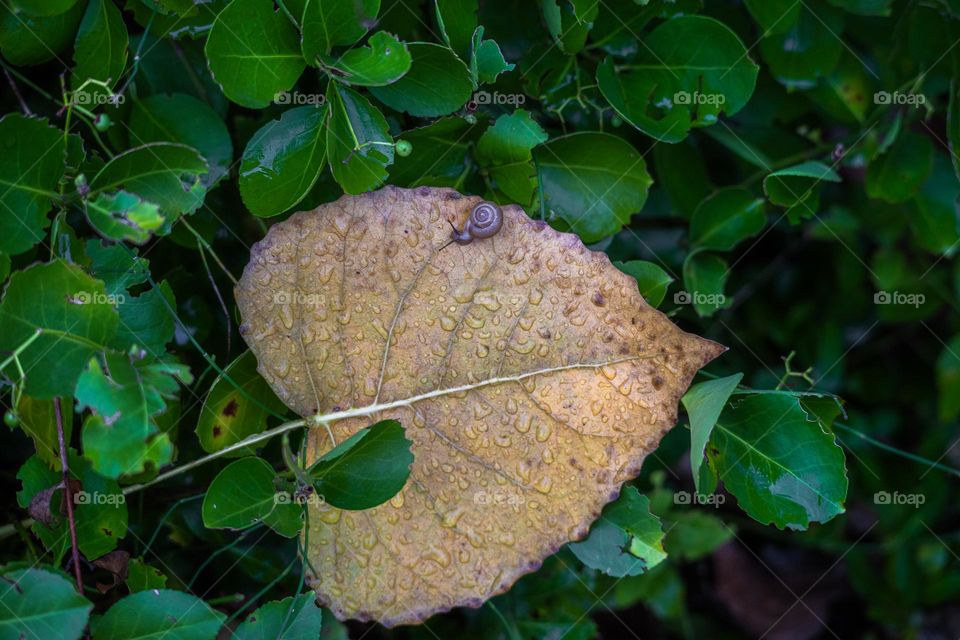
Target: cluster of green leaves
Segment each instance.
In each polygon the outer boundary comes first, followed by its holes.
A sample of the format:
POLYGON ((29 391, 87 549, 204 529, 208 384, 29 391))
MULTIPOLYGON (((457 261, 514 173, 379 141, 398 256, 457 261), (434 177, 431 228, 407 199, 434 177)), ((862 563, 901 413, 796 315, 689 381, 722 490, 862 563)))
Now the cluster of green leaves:
MULTIPOLYGON (((689 637, 730 624, 688 603, 683 570, 732 540, 764 536, 785 547, 794 540, 764 527, 811 529, 805 543, 846 560, 865 624, 921 632, 925 616, 960 595, 951 533, 935 533, 956 517, 948 426, 960 416, 960 327, 956 321, 960 121, 960 5, 954 0, 546 0, 542 2, 454 0, 0 0, 0 51, 6 88, 0 99, 0 391, 16 444, 7 452, 11 523, 3 528, 4 578, 0 629, 30 637, 214 637, 225 624, 244 637, 318 637, 321 614, 303 590, 305 504, 320 498, 337 507, 363 509, 388 500, 406 481, 411 455, 401 425, 386 421, 361 432, 305 469, 286 438, 268 439, 287 415, 234 335, 235 314, 225 292, 270 219, 386 184, 447 186, 511 204, 607 253, 637 283, 648 302, 735 349, 682 399, 689 430, 677 429, 581 541, 477 613, 454 612, 429 623, 489 638, 595 637, 598 627, 585 612, 599 600, 610 610, 644 603, 672 634, 689 637), (853 545, 845 532, 847 500, 854 500, 876 520, 875 545, 853 545), (66 503, 70 495, 82 572, 98 581, 77 594, 66 503), (875 491, 898 491, 926 496, 922 508, 871 503, 875 491), (778 371, 777 359, 795 351, 812 372, 778 371), (243 574, 243 586, 221 584, 212 569, 243 574), (853 453, 849 471, 841 444, 853 453)), ((326 617, 324 637, 345 637, 345 628, 326 617)))

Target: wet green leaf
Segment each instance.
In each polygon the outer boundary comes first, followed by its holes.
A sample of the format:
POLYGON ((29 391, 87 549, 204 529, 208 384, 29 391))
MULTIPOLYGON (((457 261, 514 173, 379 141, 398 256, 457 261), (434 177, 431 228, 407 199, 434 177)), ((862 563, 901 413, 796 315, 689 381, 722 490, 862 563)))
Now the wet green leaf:
POLYGON ((318 640, 320 634, 322 614, 312 594, 303 594, 295 597, 289 597, 282 600, 269 602, 263 605, 247 617, 246 621, 233 632, 235 640, 265 640, 269 638, 277 640, 318 640))
POLYGON ((390 84, 398 80, 409 71, 411 64, 411 57, 406 45, 393 36, 381 30, 370 37, 366 46, 351 48, 330 65, 338 71, 337 81, 359 86, 381 86, 390 84))
POLYGON ((406 45, 412 57, 412 65, 407 73, 397 81, 389 85, 371 87, 370 91, 377 100, 395 110, 405 112, 413 116, 432 117, 447 115, 462 107, 470 98, 472 87, 468 68, 450 49, 436 44, 417 42, 406 45))
POLYGON ((83 633, 93 604, 77 592, 75 586, 60 573, 37 567, 7 571, 2 574, 4 586, 0 599, 0 635, 7 638, 59 638, 63 640, 78 640, 83 633))
POLYGON ((387 177, 386 167, 394 162, 394 147, 387 123, 380 111, 362 95, 350 89, 331 83, 327 96, 330 113, 326 139, 330 166, 334 177, 346 193, 358 194, 374 189, 383 184, 387 177))

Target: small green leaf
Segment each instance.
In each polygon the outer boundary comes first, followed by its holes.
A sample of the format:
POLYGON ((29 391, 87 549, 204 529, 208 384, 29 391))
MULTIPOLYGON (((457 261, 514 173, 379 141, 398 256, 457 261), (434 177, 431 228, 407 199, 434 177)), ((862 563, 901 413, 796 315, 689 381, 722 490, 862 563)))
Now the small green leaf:
POLYGON ((721 113, 729 116, 737 113, 745 106, 753 93, 758 71, 737 35, 721 22, 703 16, 680 16, 663 23, 647 36, 635 62, 622 64, 609 57, 598 67, 597 79, 601 93, 623 119, 653 138, 670 143, 682 141, 692 127, 705 127, 716 123, 721 113))
POLYGON ((798 397, 788 394, 751 394, 736 400, 723 411, 713 431, 707 450, 713 464, 728 491, 736 497, 742 509, 763 524, 775 524, 778 528, 805 529, 813 522, 823 523, 843 512, 848 483, 843 453, 831 433, 824 429, 818 419, 805 411, 798 397))
POLYGON ((181 640, 214 640, 226 617, 195 596, 184 592, 162 589, 153 589, 134 593, 120 600, 91 625, 93 640, 142 640, 168 638, 181 640))
POLYGON ((0 636, 7 638, 57 638, 61 640, 78 640, 83 633, 93 604, 77 592, 75 586, 60 573, 39 568, 9 570, 1 575, 3 587, 0 591, 0 636))
POLYGON ((470 61, 470 68, 473 85, 477 86, 482 83, 494 83, 501 73, 514 69, 515 65, 511 63, 507 63, 499 46, 494 40, 483 40, 484 27, 480 26, 476 28, 472 38, 472 45, 470 61))
POLYGON ((720 309, 729 306, 733 302, 724 295, 725 284, 729 273, 729 267, 726 261, 717 255, 698 251, 693 251, 686 259, 683 266, 683 278, 685 290, 674 294, 674 302, 678 304, 691 304, 699 317, 710 317, 720 309))
POLYGON ((30 118, 16 114, 9 114, 0 119, 0 137, 4 151, 0 156, 0 251, 12 255, 25 252, 43 239, 44 231, 50 223, 47 217, 53 200, 59 197, 56 189, 64 171, 65 147, 57 142, 63 138, 63 132, 47 125, 45 120, 30 118))
POLYGON ((592 527, 589 535, 583 542, 571 543, 568 548, 586 565, 614 577, 634 576, 643 573, 663 561, 667 556, 662 544, 664 536, 659 519, 651 513, 649 499, 632 486, 626 486, 618 499, 607 506, 592 527))
POLYGON ((144 98, 134 102, 129 122, 129 135, 132 144, 137 145, 153 142, 176 142, 198 150, 206 161, 210 171, 204 178, 204 185, 209 189, 227 175, 233 160, 233 147, 230 135, 223 121, 211 107, 193 96, 184 94, 163 94, 144 98))
POLYGON ((328 107, 303 106, 287 110, 279 120, 273 120, 256 132, 245 148, 240 169, 239 186, 244 205, 255 215, 262 217, 277 215, 294 206, 304 198, 318 179, 326 159, 327 147, 327 132, 323 129, 328 107))
POLYGON ((667 531, 664 546, 669 556, 688 562, 693 562, 710 555, 734 537, 734 530, 720 518, 700 510, 689 510, 680 512, 672 512, 665 518, 667 531))
POLYGON ((252 108, 262 108, 268 106, 278 93, 289 90, 299 78, 305 67, 295 28, 281 11, 275 11, 272 3, 255 0, 232 0, 228 6, 217 15, 209 34, 205 48, 210 70, 228 98, 240 105, 252 108))
POLYGON ((764 201, 745 188, 737 187, 729 187, 720 190, 703 200, 692 215, 690 227, 690 241, 693 246, 711 250, 726 251, 731 250, 744 239, 754 236, 762 230, 766 222, 766 217, 763 209, 764 201))
MULTIPOLYGON (((59 450, 56 416, 53 399, 40 400, 26 395, 22 395, 16 407, 16 415, 19 421, 19 427, 34 441, 36 453, 52 470, 59 470, 61 466, 59 450)), ((73 402, 64 398, 61 402, 61 412, 65 441, 69 443, 72 432, 73 414, 73 402)))
POLYGON ((821 181, 840 182, 841 178, 833 169, 819 162, 809 161, 772 172, 765 177, 763 183, 764 192, 772 203, 787 208, 786 215, 789 221, 793 224, 814 216, 819 208, 819 188, 821 181))
POLYGON ((916 195, 933 169, 934 151, 933 144, 927 136, 912 132, 906 132, 883 154, 873 160, 868 167, 866 175, 866 192, 872 198, 879 199, 894 204, 905 202, 916 195))
POLYGON ((156 204, 145 201, 136 195, 122 190, 111 194, 103 193, 92 199, 85 201, 85 209, 88 220, 93 228, 105 239, 143 244, 150 239, 152 233, 162 226, 165 220, 156 204))
POLYGON ((960 198, 960 185, 945 154, 935 153, 933 170, 922 186, 913 203, 914 215, 909 216, 910 224, 919 246, 935 255, 952 256, 960 245, 960 219, 957 214, 957 203, 960 198))
POLYGON ((651 262, 639 260, 624 262, 614 262, 614 266, 626 273, 636 278, 641 295, 652 307, 657 308, 663 300, 668 287, 674 280, 670 275, 659 266, 651 262))
MULTIPOLYGON (((285 407, 257 371, 257 361, 252 352, 248 351, 234 360, 214 382, 203 405, 197 427, 197 434, 204 452, 213 453, 266 429, 268 413, 263 406, 279 413, 285 412, 285 407)), ((255 452, 251 449, 244 449, 230 455, 250 455, 255 452)))
POLYGON ((277 496, 284 495, 277 492, 274 484, 275 472, 265 460, 255 457, 246 457, 235 461, 226 467, 218 474, 209 487, 204 498, 202 509, 203 522, 206 527, 214 529, 244 529, 264 520, 273 512, 279 501, 277 496))
POLYGON ((124 69, 128 53, 128 36, 121 12, 111 0, 90 0, 77 33, 74 56, 75 64, 71 81, 71 86, 76 93, 75 100, 82 105, 108 104, 109 92, 100 86, 89 84, 81 90, 84 84, 89 80, 97 80, 112 88, 118 84, 124 69))
MULTIPOLYGON (((0 307, 0 352, 11 353, 40 330, 40 334, 18 356, 24 371, 35 373, 26 377, 24 392, 39 399, 73 395, 78 378, 93 354, 104 349, 116 332, 118 315, 101 281, 93 279, 76 266, 58 261, 47 264, 38 264, 16 273, 11 277, 0 307)), ((16 367, 11 364, 4 371, 13 380, 20 379, 16 367)))
POLYGON ((151 143, 128 150, 112 158, 90 181, 90 199, 101 193, 111 193, 120 188, 157 205, 165 218, 165 230, 183 213, 192 213, 202 204, 206 191, 203 178, 208 172, 207 163, 197 150, 181 144, 167 143, 151 143))
POLYGON ((559 49, 568 55, 577 53, 583 48, 588 34, 599 14, 599 7, 602 3, 597 0, 542 0, 543 15, 549 31, 559 49))
POLYGON ((129 561, 127 568, 128 571, 125 583, 131 593, 166 588, 168 579, 163 572, 147 563, 142 558, 134 558, 129 561))
POLYGON ((395 420, 384 420, 362 430, 324 455, 312 465, 309 471, 318 494, 329 504, 340 509, 360 510, 374 507, 387 501, 403 488, 407 481, 413 459, 410 449, 411 442, 406 439, 402 426, 395 420))
POLYGON ((527 207, 532 203, 537 185, 536 176, 537 172, 533 162, 532 149, 538 145, 546 142, 549 136, 540 125, 535 122, 527 111, 520 109, 511 114, 500 116, 492 127, 488 128, 479 139, 475 153, 478 161, 488 172, 495 189, 503 193, 507 201, 519 203, 527 207))
POLYGON ((76 390, 78 408, 90 408, 96 414, 85 423, 83 433, 83 451, 98 472, 110 478, 141 473, 149 462, 157 469, 171 460, 173 447, 166 434, 160 433, 154 419, 167 409, 166 400, 174 399, 179 390, 178 381, 188 385, 192 380, 188 367, 174 362, 164 362, 151 357, 139 358, 123 353, 108 352, 104 356, 104 365, 94 357, 79 379, 76 390))
POLYGON ((463 60, 468 59, 473 43, 474 34, 478 27, 478 0, 436 0, 435 8, 437 23, 444 42, 463 60))
POLYGON ((643 206, 652 181, 646 169, 645 161, 633 146, 620 137, 596 132, 581 132, 551 139, 533 150, 541 189, 540 200, 540 214, 544 219, 561 218, 586 243, 596 242, 619 231, 643 206))
POLYGON ((384 183, 388 175, 385 168, 394 162, 394 145, 385 117, 364 96, 351 89, 331 83, 327 93, 330 118, 327 130, 327 140, 328 158, 333 176, 347 194, 358 194, 375 189, 384 183))
POLYGON ((77 2, 69 10, 54 16, 33 16, 15 13, 6 3, 0 3, 0 52, 9 63, 19 66, 40 64, 54 59, 72 44, 79 24, 85 12, 85 3, 77 2))
POLYGON ((843 16, 837 11, 828 7, 818 5, 815 12, 808 4, 800 2, 799 15, 789 29, 768 35, 760 41, 759 50, 771 73, 780 83, 791 89, 810 89, 823 77, 831 73, 837 65, 844 51, 844 44, 840 37, 843 29, 843 16))
POLYGON ((232 637, 236 640, 264 640, 268 638, 278 640, 317 640, 320 636, 322 613, 316 603, 314 595, 310 593, 264 604, 247 617, 246 621, 234 630, 232 637))
POLYGON ((406 45, 395 37, 383 31, 379 31, 370 37, 366 46, 351 48, 329 66, 341 72, 337 75, 337 81, 356 86, 381 86, 390 84, 400 79, 411 68, 411 57, 406 45))
POLYGON ((718 419, 731 395, 743 377, 742 372, 727 377, 698 383, 690 388, 681 400, 690 420, 691 440, 690 460, 692 474, 697 491, 701 491, 701 466, 704 459, 706 447, 718 419))
POLYGON ((390 85, 371 87, 370 91, 373 96, 390 108, 420 117, 435 117, 449 114, 463 106, 471 98, 472 84, 469 71, 462 61, 448 48, 436 44, 420 42, 406 45, 413 59, 410 69, 403 77, 390 85))
POLYGON ((176 301, 170 284, 166 281, 161 281, 156 288, 149 289, 137 296, 128 293, 123 295, 122 302, 118 308, 120 320, 116 335, 111 341, 110 346, 115 349, 126 351, 133 347, 143 351, 152 356, 164 354, 167 343, 173 339, 175 330, 174 321, 169 309, 176 309, 176 301))
POLYGON ((320 57, 328 55, 334 46, 343 45, 351 45, 362 37, 370 26, 375 23, 380 6, 380 0, 306 0, 301 23, 302 27, 302 55, 309 64, 316 66, 320 57))

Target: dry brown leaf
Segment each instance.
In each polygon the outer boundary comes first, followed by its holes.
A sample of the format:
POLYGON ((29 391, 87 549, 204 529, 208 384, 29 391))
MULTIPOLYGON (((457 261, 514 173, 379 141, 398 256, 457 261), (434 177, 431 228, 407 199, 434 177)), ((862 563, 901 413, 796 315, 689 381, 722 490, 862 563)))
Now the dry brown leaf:
MULTIPOLYGON (((258 243, 235 293, 243 319, 241 330, 259 362, 259 370, 284 402, 304 417, 351 409, 351 417, 331 425, 338 443, 377 419, 395 418, 404 425, 415 457, 410 478, 402 493, 378 508, 358 512, 311 506, 310 554, 318 598, 342 619, 376 620, 388 626, 415 623, 455 606, 476 606, 506 589, 568 541, 583 537, 601 510, 640 469, 641 463, 675 422, 679 399, 697 370, 725 348, 682 331, 642 299, 634 279, 614 268, 604 254, 591 252, 575 237, 528 218, 518 206, 504 207, 504 225, 497 236, 439 250, 451 235, 448 220, 461 228, 478 199, 447 189, 389 187, 357 197, 347 196, 278 224, 258 243)), ((308 450, 311 461, 332 447, 324 429, 312 429, 308 450)))

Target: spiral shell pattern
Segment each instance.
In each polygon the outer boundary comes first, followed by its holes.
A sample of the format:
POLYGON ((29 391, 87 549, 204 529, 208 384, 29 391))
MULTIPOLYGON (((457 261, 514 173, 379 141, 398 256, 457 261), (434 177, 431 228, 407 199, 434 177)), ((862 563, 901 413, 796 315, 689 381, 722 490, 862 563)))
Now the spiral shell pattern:
POLYGON ((477 204, 472 210, 467 225, 466 232, 472 238, 487 238, 496 234, 501 228, 503 221, 503 214, 501 208, 494 203, 488 201, 484 201, 477 204))

